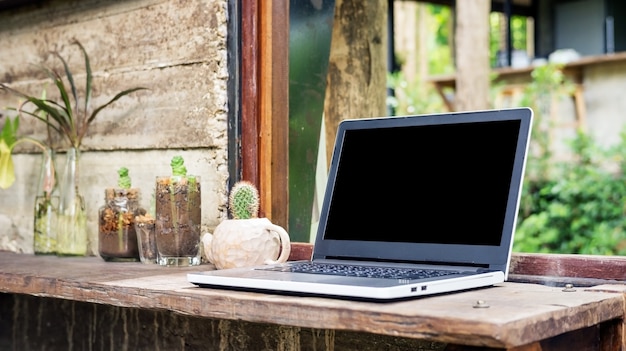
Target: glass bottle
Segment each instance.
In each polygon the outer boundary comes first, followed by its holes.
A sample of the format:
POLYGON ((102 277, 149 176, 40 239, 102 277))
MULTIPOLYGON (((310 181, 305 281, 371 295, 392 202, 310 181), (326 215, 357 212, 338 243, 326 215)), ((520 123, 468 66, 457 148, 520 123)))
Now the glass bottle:
POLYGON ((43 255, 56 253, 56 227, 58 199, 58 195, 56 195, 56 173, 54 165, 54 151, 50 148, 46 148, 42 154, 42 164, 40 177, 35 199, 34 218, 34 253, 43 255))
POLYGON ((105 205, 99 209, 99 233, 98 237, 99 245, 99 254, 106 261, 139 261, 138 243, 135 226, 135 217, 144 212, 139 206, 140 191, 136 188, 125 189, 119 188, 107 188, 105 191, 105 205))
POLYGON ((62 256, 86 256, 88 247, 88 235, 86 221, 86 214, 84 200, 78 189, 78 174, 80 154, 78 148, 69 148, 67 154, 66 165, 63 178, 60 185, 59 204, 59 209, 57 219, 57 255, 62 256))

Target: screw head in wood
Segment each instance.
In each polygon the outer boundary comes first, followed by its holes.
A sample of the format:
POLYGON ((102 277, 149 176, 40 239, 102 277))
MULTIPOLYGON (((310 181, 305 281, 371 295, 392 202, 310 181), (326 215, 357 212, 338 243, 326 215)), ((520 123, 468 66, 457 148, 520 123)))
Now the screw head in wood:
POLYGON ((482 300, 478 300, 474 303, 473 308, 487 308, 491 307, 485 302, 487 301, 482 300))
POLYGON ((567 284, 566 284, 564 289, 561 291, 568 292, 572 292, 576 291, 576 288, 575 290, 573 284, 569 283, 567 284))

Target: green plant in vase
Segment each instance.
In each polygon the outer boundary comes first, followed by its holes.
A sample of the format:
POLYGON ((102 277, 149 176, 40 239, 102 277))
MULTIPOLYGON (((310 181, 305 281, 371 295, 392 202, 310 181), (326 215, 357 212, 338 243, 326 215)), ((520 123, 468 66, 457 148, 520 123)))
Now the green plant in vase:
POLYGON ((6 84, 0 82, 0 88, 26 100, 18 111, 22 115, 31 116, 46 124, 50 128, 60 134, 69 144, 66 154, 66 165, 60 188, 60 196, 57 232, 57 254, 61 255, 80 256, 87 254, 88 238, 84 200, 78 189, 80 149, 89 127, 101 111, 122 97, 145 88, 137 87, 121 91, 107 102, 95 108, 91 106, 91 101, 93 77, 88 54, 82 44, 76 40, 72 43, 78 47, 83 55, 85 70, 84 96, 78 96, 79 87, 75 83, 74 76, 65 59, 57 52, 53 52, 54 56, 60 61, 63 67, 64 75, 48 67, 41 67, 42 71, 52 80, 60 98, 60 102, 45 98, 38 98, 10 87, 6 84))
POLYGON ((42 163, 38 189, 35 198, 34 227, 34 235, 33 239, 34 245, 33 249, 35 254, 56 254, 56 240, 58 205, 58 195, 56 191, 56 173, 54 165, 54 150, 50 148, 46 148, 42 154, 42 163))
POLYGON ((19 122, 21 121, 16 117, 12 119, 8 117, 0 133, 0 188, 5 189, 11 186, 15 181, 14 162, 13 164, 12 152, 17 145, 24 142, 29 142, 39 147, 42 151, 42 167, 35 201, 34 224, 34 253, 39 254, 53 254, 56 250, 56 207, 53 203, 53 198, 52 194, 56 187, 56 174, 53 159, 54 152, 49 146, 42 142, 33 138, 18 136, 19 122))

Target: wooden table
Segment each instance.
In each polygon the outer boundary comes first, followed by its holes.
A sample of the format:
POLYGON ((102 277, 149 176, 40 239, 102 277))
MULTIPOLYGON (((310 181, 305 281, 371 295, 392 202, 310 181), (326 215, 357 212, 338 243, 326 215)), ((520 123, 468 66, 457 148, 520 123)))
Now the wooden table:
POLYGON ((186 272, 211 269, 211 265, 183 268, 169 268, 138 263, 110 263, 97 257, 65 258, 0 252, 0 293, 28 295, 147 310, 167 311, 182 315, 229 321, 239 321, 322 330, 350 331, 397 338, 419 339, 445 344, 444 350, 502 349, 519 351, 542 350, 626 350, 624 343, 625 284, 609 284, 585 288, 575 287, 570 292, 563 288, 536 284, 508 282, 489 288, 399 302, 383 303, 348 301, 326 298, 282 296, 278 295, 199 288, 187 282, 186 272))

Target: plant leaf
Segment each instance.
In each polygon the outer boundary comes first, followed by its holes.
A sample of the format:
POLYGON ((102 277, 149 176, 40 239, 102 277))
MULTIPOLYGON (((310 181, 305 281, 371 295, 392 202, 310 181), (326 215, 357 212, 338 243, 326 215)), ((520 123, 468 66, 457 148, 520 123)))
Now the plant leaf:
POLYGON ((17 140, 17 131, 19 127, 19 118, 14 118, 12 121, 10 117, 8 117, 0 133, 0 140, 3 140, 10 149, 16 142, 17 140))
MULTIPOLYGON (((49 121, 46 117, 43 117, 38 113, 42 111, 45 116, 50 116, 52 115, 54 121, 58 121, 57 120, 50 112, 51 109, 54 109, 54 107, 48 106, 48 109, 44 111, 38 108, 35 112, 31 112, 23 110, 19 111, 21 113, 19 114, 24 114, 35 117, 36 118, 42 121, 57 132, 61 134, 65 132, 62 132, 62 127, 60 127, 49 121)), ((61 113, 62 113, 62 110, 57 110, 61 113)))
MULTIPOLYGON (((55 72, 43 66, 43 69, 53 81, 55 84, 63 101, 63 107, 55 102, 53 102, 66 112, 62 113, 63 121, 59 120, 57 122, 66 126, 64 129, 71 131, 68 137, 71 141, 72 145, 76 146, 74 141, 78 135, 76 123, 78 117, 74 115, 72 105, 64 83, 61 77, 55 72)), ((76 88, 70 71, 65 60, 57 53, 57 57, 63 62, 70 85, 70 86, 74 100, 77 101, 76 88)), ((51 102, 49 99, 44 101, 51 102)))
POLYGON ((7 189, 14 183, 15 179, 14 166, 11 153, 11 148, 4 140, 0 140, 0 189, 7 189))
POLYGON ((125 90, 119 93, 109 101, 103 105, 99 106, 98 108, 93 111, 87 122, 87 124, 89 124, 94 120, 96 116, 100 111, 108 106, 120 98, 124 96, 139 90, 149 89, 148 88, 142 87, 136 87, 134 88, 125 90))
POLYGON ((21 106, 18 110, 20 117, 22 113, 37 118, 48 126, 64 136, 74 148, 80 148, 83 138, 86 134, 90 124, 100 112, 103 109, 122 97, 136 91, 149 88, 137 87, 120 92, 105 104, 97 108, 89 114, 91 101, 93 76, 88 54, 80 42, 74 39, 73 44, 77 44, 83 54, 86 72, 86 81, 84 103, 84 111, 80 110, 77 89, 72 73, 66 60, 57 52, 52 53, 62 62, 73 100, 69 96, 64 80, 57 72, 45 67, 40 67, 54 83, 58 90, 63 103, 59 103, 46 99, 45 96, 39 99, 11 88, 0 82, 0 88, 26 99, 28 103, 35 105, 35 111, 24 111, 21 106))
MULTIPOLYGON (((54 52, 55 56, 61 61, 64 67, 65 74, 67 78, 70 85, 72 96, 76 104, 75 109, 78 110, 78 102, 76 86, 74 81, 73 76, 66 61, 58 52, 54 52)), ((69 111, 73 110, 72 109, 67 92, 60 76, 56 75, 56 77, 51 77, 56 83, 62 96, 66 106, 69 111), (59 82, 61 83, 61 87, 59 86, 59 82)))
MULTIPOLYGON (((93 78, 90 63, 89 57, 85 49, 81 43, 77 40, 73 41, 82 51, 85 63, 86 75, 85 93, 84 110, 84 115, 87 116, 89 106, 91 98, 92 90, 92 82, 93 78)), ((87 125, 89 124, 88 120, 86 124, 87 125)), ((86 130, 86 125, 85 128, 86 130)))
MULTIPOLYGON (((55 102, 48 100, 41 100, 23 93, 8 86, 0 82, 0 88, 7 90, 13 94, 23 98, 37 107, 37 109, 49 114, 61 125, 66 124, 64 114, 60 110, 48 105, 49 102, 58 106, 55 102), (56 119, 61 119, 60 121, 56 119)), ((33 112, 30 112, 22 109, 23 105, 19 108, 21 109, 9 108, 16 111, 20 114, 24 113, 30 115, 39 119, 46 122, 46 119, 37 114, 37 111, 33 112)), ((58 132, 60 128, 50 123, 46 123, 50 126, 58 132)))
POLYGON ((30 142, 45 150, 44 144, 37 140, 29 137, 24 137, 18 138, 17 133, 19 126, 19 117, 16 116, 13 120, 9 117, 6 121, 0 133, 0 188, 5 189, 11 186, 15 182, 14 164, 12 158, 12 151, 16 145, 22 142, 30 142))

